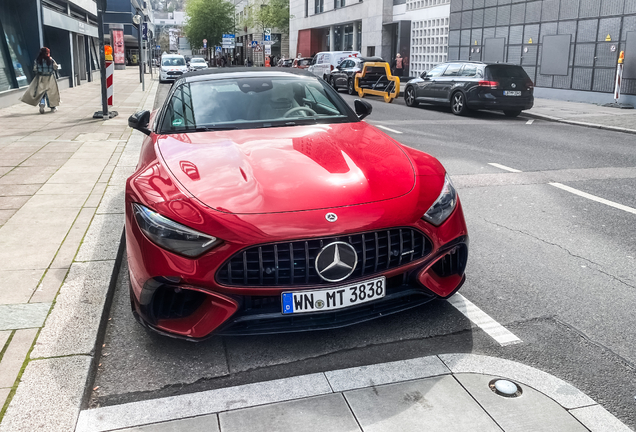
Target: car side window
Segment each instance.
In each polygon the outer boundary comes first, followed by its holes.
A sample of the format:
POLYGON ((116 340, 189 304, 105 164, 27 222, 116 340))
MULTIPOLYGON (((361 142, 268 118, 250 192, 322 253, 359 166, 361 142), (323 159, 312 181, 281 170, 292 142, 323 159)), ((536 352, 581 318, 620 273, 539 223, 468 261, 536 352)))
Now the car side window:
POLYGON ((465 64, 460 74, 460 76, 469 77, 476 77, 478 68, 477 65, 471 64, 465 64))
POLYGON ((443 76, 458 76, 462 65, 461 63, 450 63, 443 74, 443 76))
POLYGON ((443 64, 437 66, 428 72, 427 71, 426 77, 429 78, 440 77, 448 65, 447 64, 443 64))

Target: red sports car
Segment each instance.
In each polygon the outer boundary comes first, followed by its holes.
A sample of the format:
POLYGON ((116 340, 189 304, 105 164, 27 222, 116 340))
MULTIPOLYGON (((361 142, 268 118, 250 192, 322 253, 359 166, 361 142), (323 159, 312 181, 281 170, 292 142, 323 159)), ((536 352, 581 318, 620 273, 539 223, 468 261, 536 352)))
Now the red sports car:
POLYGON ((131 116, 128 124, 146 134, 136 172, 126 182, 126 236, 133 313, 140 323, 163 334, 197 341, 213 334, 263 334, 341 327, 412 308, 432 300, 451 296, 463 284, 468 248, 467 229, 458 196, 443 166, 432 156, 402 145, 361 119, 371 113, 371 104, 356 99, 354 112, 338 94, 323 81, 301 70, 237 68, 194 72, 183 76, 173 85, 162 108, 152 113, 144 111, 131 116))

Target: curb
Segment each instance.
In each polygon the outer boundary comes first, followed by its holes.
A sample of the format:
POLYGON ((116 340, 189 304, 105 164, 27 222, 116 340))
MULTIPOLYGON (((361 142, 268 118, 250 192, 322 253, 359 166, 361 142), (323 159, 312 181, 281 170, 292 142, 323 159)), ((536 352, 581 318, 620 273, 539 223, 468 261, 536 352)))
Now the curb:
POLYGON ((412 359, 305 375, 194 393, 84 410, 80 414, 76 432, 103 432, 165 422, 215 414, 247 408, 363 389, 429 378, 460 374, 486 375, 510 379, 535 390, 552 400, 592 432, 610 431, 617 432, 627 432, 632 431, 600 405, 576 388, 559 378, 529 366, 509 360, 474 354, 443 354, 412 359))
POLYGON ((585 127, 607 130, 612 131, 632 134, 636 134, 636 129, 632 129, 620 127, 603 125, 594 123, 583 122, 565 119, 557 117, 525 111, 521 114, 524 116, 550 121, 585 127))
MULTIPOLYGON (((82 407, 87 406, 91 391, 89 387, 98 364, 101 348, 98 344, 104 333, 124 252, 125 243, 123 235, 123 191, 117 193, 135 167, 143 136, 134 130, 120 151, 118 160, 111 174, 96 211, 50 312, 33 346, 16 392, 0 425, 0 432, 74 430, 82 407)), ((137 109, 152 108, 159 84, 153 80, 150 88, 143 95, 137 109)))

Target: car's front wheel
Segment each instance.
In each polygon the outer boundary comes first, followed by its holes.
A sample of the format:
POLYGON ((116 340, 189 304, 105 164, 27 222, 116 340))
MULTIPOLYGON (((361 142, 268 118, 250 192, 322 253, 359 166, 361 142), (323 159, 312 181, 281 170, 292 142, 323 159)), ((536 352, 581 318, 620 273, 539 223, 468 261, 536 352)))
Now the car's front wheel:
POLYGON ((354 83, 354 81, 351 77, 348 81, 347 89, 347 93, 350 95, 354 95, 356 93, 354 83))
POLYGON ((454 114, 459 116, 466 115, 468 111, 468 106, 467 108, 465 96, 461 91, 456 91, 451 97, 451 109, 454 114))
POLYGON ((418 106, 418 102, 416 101, 415 94, 413 87, 407 87, 404 96, 406 105, 410 107, 414 107, 418 106))
POLYGON ((335 79, 331 76, 328 81, 331 86, 337 91, 338 89, 336 85, 335 79))
POLYGON ((505 110, 503 111, 506 117, 516 117, 521 114, 522 111, 520 110, 505 110))

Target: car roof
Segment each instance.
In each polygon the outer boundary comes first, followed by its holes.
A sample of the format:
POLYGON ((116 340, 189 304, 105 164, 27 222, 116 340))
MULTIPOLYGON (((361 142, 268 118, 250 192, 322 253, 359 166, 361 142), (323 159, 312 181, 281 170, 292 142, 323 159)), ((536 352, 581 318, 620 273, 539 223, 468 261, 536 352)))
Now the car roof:
POLYGON ((184 57, 183 55, 175 54, 163 54, 162 57, 184 57))
POLYGON ((314 75, 302 69, 292 68, 286 69, 263 67, 233 67, 229 68, 205 69, 198 71, 193 71, 185 74, 179 79, 188 82, 204 81, 210 79, 220 79, 242 77, 247 78, 268 76, 271 77, 283 77, 293 75, 317 79, 314 75))
POLYGON ((521 65, 499 62, 484 62, 480 61, 460 60, 450 60, 439 64, 461 63, 464 64, 472 64, 489 66, 492 65, 511 66, 515 66, 522 67, 521 65))

